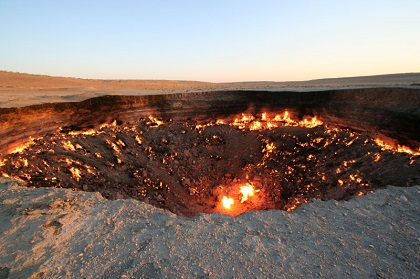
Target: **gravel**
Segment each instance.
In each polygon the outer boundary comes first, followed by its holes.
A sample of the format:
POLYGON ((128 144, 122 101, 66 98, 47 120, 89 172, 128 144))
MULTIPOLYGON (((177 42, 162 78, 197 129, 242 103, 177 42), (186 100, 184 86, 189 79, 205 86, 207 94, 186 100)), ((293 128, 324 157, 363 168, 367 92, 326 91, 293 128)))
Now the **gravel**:
POLYGON ((0 278, 291 278, 420 278, 420 217, 420 186, 398 187, 391 186, 347 201, 326 201, 314 200, 291 212, 274 210, 245 213, 235 217, 219 214, 203 214, 190 218, 182 217, 139 201, 129 199, 107 200, 98 193, 86 192, 74 192, 68 189, 22 187, 20 182, 0 177, 0 278))

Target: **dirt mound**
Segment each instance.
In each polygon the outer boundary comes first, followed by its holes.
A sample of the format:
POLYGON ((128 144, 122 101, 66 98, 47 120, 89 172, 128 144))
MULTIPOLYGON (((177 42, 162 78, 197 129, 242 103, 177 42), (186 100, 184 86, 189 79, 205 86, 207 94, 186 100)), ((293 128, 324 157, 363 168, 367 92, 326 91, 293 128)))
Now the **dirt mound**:
POLYGON ((204 214, 191 218, 184 218, 135 200, 124 200, 112 201, 102 198, 98 193, 76 192, 66 189, 42 188, 35 189, 19 186, 14 182, 0 178, 0 251, 0 276, 12 278, 240 278, 269 278, 274 277, 297 278, 311 277, 332 278, 418 278, 420 274, 418 233, 419 229, 420 187, 390 187, 347 201, 313 201, 292 212, 274 210, 270 211, 248 212, 236 217, 217 214, 204 214))

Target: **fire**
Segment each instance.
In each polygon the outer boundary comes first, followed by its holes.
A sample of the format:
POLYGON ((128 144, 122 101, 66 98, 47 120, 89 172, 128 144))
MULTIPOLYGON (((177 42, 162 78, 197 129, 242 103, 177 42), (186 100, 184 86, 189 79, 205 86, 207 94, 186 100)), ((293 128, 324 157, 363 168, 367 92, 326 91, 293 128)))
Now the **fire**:
MULTIPOLYGON (((404 162, 404 168, 414 169, 420 150, 373 139, 368 135, 348 129, 330 127, 315 116, 295 117, 294 111, 280 113, 239 114, 236 119, 228 116, 224 119, 199 122, 189 119, 185 122, 171 126, 172 120, 165 122, 152 116, 140 119, 131 126, 125 126, 116 121, 87 130, 74 132, 60 129, 53 135, 48 135, 40 139, 32 139, 23 145, 21 140, 8 147, 18 154, 8 154, 4 159, 0 157, 0 175, 14 177, 15 172, 30 185, 36 185, 42 178, 45 182, 41 185, 64 186, 67 179, 71 179, 71 185, 81 186, 103 182, 102 174, 108 172, 115 174, 129 172, 131 168, 142 170, 134 172, 133 184, 139 185, 135 190, 137 196, 155 198, 152 192, 171 187, 160 181, 154 181, 154 167, 159 168, 159 174, 166 172, 170 175, 179 172, 185 180, 185 185, 207 212, 216 212, 236 216, 250 210, 262 210, 282 207, 291 211, 314 197, 322 197, 324 186, 341 187, 337 193, 347 196, 363 186, 363 193, 375 186, 372 176, 364 170, 371 166, 386 167, 397 152, 402 152, 395 162, 404 162), (226 187, 211 189, 212 198, 205 199, 207 182, 218 177, 226 187), (248 135, 253 137, 250 145, 240 143, 248 135), (144 170, 147 160, 154 161, 150 170, 144 170), (207 168, 205 162, 209 157, 215 168, 207 168), (192 177, 199 171, 200 181, 192 177), (326 163, 331 158, 332 164, 326 163), (101 179, 96 183, 95 177, 101 179), (349 147, 349 153, 344 149, 349 147), (51 176, 60 173, 58 177, 51 176), (287 193, 292 193, 289 199, 287 193)), ((414 179, 406 183, 418 183, 414 179)))
POLYGON ((21 153, 21 152, 35 144, 34 138, 30 137, 29 136, 29 141, 26 142, 17 146, 16 146, 11 150, 8 153, 12 154, 17 153, 21 153))
POLYGON ((234 199, 232 198, 226 197, 228 196, 223 196, 222 200, 222 204, 225 209, 231 209, 231 208, 234 203, 234 199))
POLYGON ((420 149, 419 147, 419 151, 415 151, 408 147, 403 145, 398 145, 397 147, 397 151, 401 153, 407 153, 412 155, 419 156, 420 154, 420 149))
MULTIPOLYGON (((249 198, 253 196, 258 192, 261 190, 255 190, 254 186, 249 183, 246 183, 248 184, 239 187, 239 193, 241 196, 240 200, 240 204, 244 203, 245 201, 249 200, 249 198)), ((235 199, 231 197, 225 196, 223 196, 221 200, 221 204, 224 209, 229 210, 234 210, 233 206, 235 203, 235 199)), ((235 215, 239 212, 243 212, 244 210, 241 206, 237 205, 235 209, 235 213, 231 213, 235 215)))
POLYGON ((77 181, 79 181, 81 178, 81 172, 78 168, 72 167, 71 166, 70 171, 72 174, 73 178, 77 181))
POLYGON ((102 130, 108 128, 115 127, 117 126, 117 122, 115 119, 111 124, 107 123, 105 123, 101 125, 100 125, 99 129, 102 130))
POLYGON ((264 149, 263 148, 263 152, 270 153, 272 153, 276 148, 275 144, 271 142, 270 142, 267 140, 265 140, 266 145, 264 149))
POLYGON ((374 162, 379 162, 381 160, 381 156, 380 153, 375 153, 374 158, 374 162))
POLYGON ((262 123, 258 121, 253 121, 251 124, 249 129, 252 131, 255 130, 261 130, 263 126, 262 127, 262 123))
POLYGON ((107 139, 108 140, 105 140, 106 143, 111 146, 114 151, 118 154, 122 153, 121 152, 120 148, 116 145, 118 144, 121 145, 120 142, 119 144, 117 140, 117 144, 107 139))
POLYGON ((149 116, 149 120, 150 120, 152 125, 150 126, 158 127, 164 124, 164 122, 160 120, 159 120, 151 115, 149 116))
POLYGON ((251 197, 255 195, 255 193, 259 191, 260 190, 255 190, 253 186, 249 184, 240 187, 240 192, 242 195, 241 201, 240 202, 242 203, 248 200, 248 197, 251 197))
POLYGON ((75 136, 81 135, 90 136, 94 135, 98 133, 97 131, 93 129, 88 129, 90 130, 80 131, 70 131, 69 130, 68 135, 75 136))
POLYGON ((393 147, 390 145, 379 139, 375 139, 375 143, 379 146, 380 146, 382 150, 393 150, 393 147))
POLYGON ((242 130, 247 128, 251 131, 268 129, 272 129, 281 126, 297 126, 309 128, 313 128, 318 126, 323 125, 323 122, 316 117, 317 116, 304 118, 303 120, 298 121, 294 120, 290 117, 290 113, 286 110, 283 114, 278 114, 271 118, 267 112, 263 112, 260 119, 257 119, 254 115, 246 114, 242 113, 240 117, 236 118, 230 125, 234 126, 242 130))
POLYGON ((420 147, 418 151, 416 151, 408 147, 403 145, 399 145, 399 144, 395 147, 391 145, 380 139, 375 139, 375 143, 379 146, 380 146, 383 151, 388 150, 395 152, 404 153, 405 153, 416 156, 420 156, 420 147))
POLYGON ((76 149, 74 145, 68 140, 69 141, 64 141, 63 144, 63 148, 70 151, 75 151, 76 149))
POLYGON ((140 137, 137 135, 135 137, 136 142, 140 145, 142 145, 142 141, 140 137))
POLYGON ((277 115, 274 117, 274 121, 279 122, 284 122, 286 123, 285 126, 295 126, 295 121, 291 119, 288 111, 286 111, 282 114, 284 115, 277 115))
POLYGON ((261 120, 263 121, 267 121, 267 114, 265 111, 263 114, 262 112, 261 120))
POLYGON ((299 126, 305 127, 308 128, 314 128, 318 126, 323 125, 323 122, 316 118, 318 117, 315 116, 309 119, 303 119, 303 120, 299 122, 299 126))

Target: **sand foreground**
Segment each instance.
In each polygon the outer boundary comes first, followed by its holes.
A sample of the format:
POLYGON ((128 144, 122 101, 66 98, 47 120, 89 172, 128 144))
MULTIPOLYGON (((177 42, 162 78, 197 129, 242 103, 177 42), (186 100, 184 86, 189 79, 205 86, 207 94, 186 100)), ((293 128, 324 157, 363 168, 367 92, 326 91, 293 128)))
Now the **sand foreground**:
POLYGON ((1 210, 0 243, 0 278, 7 278, 306 278, 310 277, 333 278, 418 278, 420 274, 419 255, 420 243, 419 234, 420 186, 406 188, 392 187, 347 201, 313 201, 292 212, 276 211, 249 212, 234 218, 218 214, 206 214, 191 218, 180 217, 168 212, 134 200, 107 201, 97 193, 74 192, 70 190, 49 188, 35 189, 20 187, 16 181, 0 179, 1 210))

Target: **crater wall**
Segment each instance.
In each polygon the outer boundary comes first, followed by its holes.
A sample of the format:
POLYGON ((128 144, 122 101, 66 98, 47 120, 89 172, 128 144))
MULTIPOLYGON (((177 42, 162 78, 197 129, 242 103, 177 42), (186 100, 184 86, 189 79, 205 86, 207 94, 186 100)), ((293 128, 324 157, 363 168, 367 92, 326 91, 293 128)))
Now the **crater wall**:
POLYGON ((54 131, 59 127, 72 130, 81 130, 90 128, 102 123, 117 120, 123 123, 137 118, 151 115, 165 119, 173 119, 180 120, 189 118, 198 120, 232 116, 242 112, 257 113, 262 110, 269 111, 281 111, 288 109, 299 116, 308 115, 316 115, 333 124, 370 132, 392 139, 401 144, 416 148, 420 145, 420 90, 405 88, 365 88, 359 89, 334 90, 305 92, 282 92, 244 90, 240 91, 220 91, 139 96, 104 96, 90 99, 80 102, 56 103, 35 105, 17 108, 0 108, 0 152, 4 154, 15 145, 27 140, 31 136, 44 135, 54 131))

